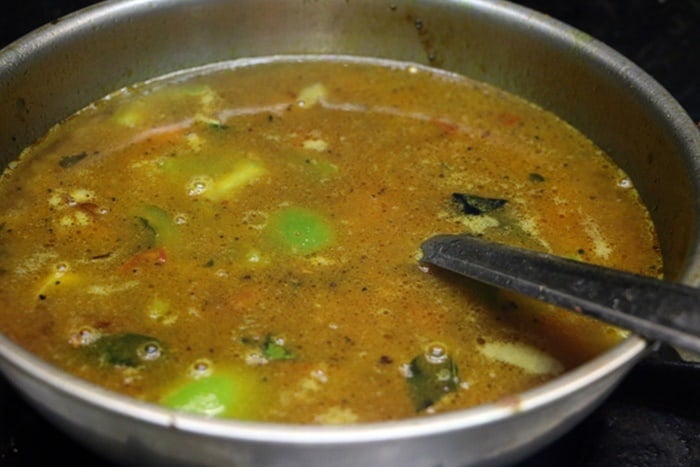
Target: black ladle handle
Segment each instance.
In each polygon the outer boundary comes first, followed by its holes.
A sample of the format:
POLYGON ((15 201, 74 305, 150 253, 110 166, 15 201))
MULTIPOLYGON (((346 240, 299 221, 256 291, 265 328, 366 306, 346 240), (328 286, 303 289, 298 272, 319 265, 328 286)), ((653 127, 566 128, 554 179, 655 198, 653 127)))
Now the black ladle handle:
POLYGON ((512 290, 558 306, 574 310, 628 330, 647 338, 664 342, 700 355, 700 289, 661 280, 493 242, 469 235, 439 235, 426 240, 421 246, 423 254, 422 261, 495 286, 512 290))

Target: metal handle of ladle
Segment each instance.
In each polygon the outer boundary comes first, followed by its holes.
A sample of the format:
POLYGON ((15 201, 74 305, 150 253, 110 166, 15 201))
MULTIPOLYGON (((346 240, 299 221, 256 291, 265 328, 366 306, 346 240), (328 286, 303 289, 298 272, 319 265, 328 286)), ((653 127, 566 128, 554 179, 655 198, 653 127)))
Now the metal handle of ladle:
POLYGON ((440 235, 427 239, 421 246, 423 254, 422 261, 495 286, 508 289, 565 308, 576 311, 629 330, 646 338, 664 342, 700 355, 700 289, 671 282, 493 242, 469 235, 440 235))

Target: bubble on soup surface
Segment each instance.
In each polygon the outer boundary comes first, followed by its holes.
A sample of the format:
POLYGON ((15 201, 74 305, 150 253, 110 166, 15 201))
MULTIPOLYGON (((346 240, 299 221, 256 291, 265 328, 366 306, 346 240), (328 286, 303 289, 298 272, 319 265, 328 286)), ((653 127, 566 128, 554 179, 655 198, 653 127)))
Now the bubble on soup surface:
POLYGON ((153 342, 147 342, 138 350, 138 354, 141 359, 145 361, 152 361, 156 360, 162 356, 161 346, 155 341, 153 342))
POLYGON ((200 358, 193 362, 189 369, 189 375, 194 378, 200 378, 204 377, 209 376, 213 373, 213 363, 211 360, 204 358, 200 358))
POLYGON ((204 194, 208 190, 212 183, 212 179, 209 177, 204 175, 192 177, 189 181, 186 186, 187 191, 188 195, 193 196, 198 196, 204 194))
POLYGON ((90 345, 97 341, 101 337, 101 333, 97 330, 89 326, 84 326, 70 336, 69 342, 72 346, 77 347, 90 345))

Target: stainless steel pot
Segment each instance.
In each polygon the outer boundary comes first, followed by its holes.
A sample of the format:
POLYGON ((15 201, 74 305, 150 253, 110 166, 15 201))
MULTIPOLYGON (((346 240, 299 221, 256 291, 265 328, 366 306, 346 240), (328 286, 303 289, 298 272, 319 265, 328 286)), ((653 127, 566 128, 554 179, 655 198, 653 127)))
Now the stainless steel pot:
MULTIPOLYGON (((664 89, 632 63, 590 37, 549 18, 506 2, 479 0, 128 0, 101 3, 31 33, 0 52, 0 151, 4 167, 49 127, 79 108, 121 86, 178 69, 240 57, 293 53, 325 53, 367 55, 419 62, 469 75, 517 93, 560 115, 606 149, 630 175, 650 209, 660 236, 668 277, 696 285, 700 282, 699 232, 700 135, 690 119, 664 89)), ((524 457, 565 432, 594 409, 649 348, 643 340, 633 336, 603 355, 545 385, 504 401, 457 412, 396 422, 332 427, 278 425, 207 419, 174 412, 118 395, 76 379, 36 358, 0 335, 0 367, 8 379, 49 419, 88 446, 117 461, 131 464, 204 465, 439 465, 504 464, 524 457)))

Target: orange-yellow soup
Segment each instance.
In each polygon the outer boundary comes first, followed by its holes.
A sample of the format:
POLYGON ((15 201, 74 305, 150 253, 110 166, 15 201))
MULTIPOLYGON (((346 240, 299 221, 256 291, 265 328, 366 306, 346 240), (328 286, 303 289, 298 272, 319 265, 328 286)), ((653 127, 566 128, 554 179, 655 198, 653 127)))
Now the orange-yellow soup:
POLYGON ((653 276, 660 275, 661 261, 652 224, 629 179, 598 147, 554 115, 491 86, 456 75, 408 64, 339 57, 279 57, 227 63, 177 74, 117 91, 56 126, 5 172, 0 187, 0 329, 23 346, 73 374, 134 397, 209 416, 303 423, 347 423, 396 419, 472 406, 536 386, 599 354, 620 340, 621 331, 586 318, 422 266, 418 246, 433 234, 462 232, 653 276))

